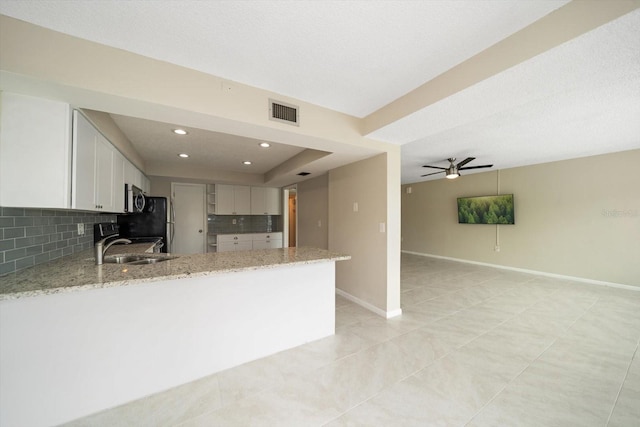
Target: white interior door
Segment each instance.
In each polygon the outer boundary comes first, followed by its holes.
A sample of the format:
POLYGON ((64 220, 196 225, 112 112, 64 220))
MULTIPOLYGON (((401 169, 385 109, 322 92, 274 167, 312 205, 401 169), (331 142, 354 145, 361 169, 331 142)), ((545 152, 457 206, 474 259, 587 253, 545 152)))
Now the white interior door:
POLYGON ((171 252, 181 254, 185 254, 204 253, 206 246, 206 185, 200 184, 172 183, 172 220, 174 220, 171 252))

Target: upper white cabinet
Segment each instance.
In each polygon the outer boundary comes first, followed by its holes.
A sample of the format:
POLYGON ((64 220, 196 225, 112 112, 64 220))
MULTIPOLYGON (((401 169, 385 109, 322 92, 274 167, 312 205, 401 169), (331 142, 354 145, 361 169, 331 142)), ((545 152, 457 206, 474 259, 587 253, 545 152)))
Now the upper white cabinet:
POLYGON ((127 184, 133 185, 141 189, 145 194, 149 194, 150 190, 150 180, 135 166, 132 163, 125 159, 125 175, 124 182, 127 184))
POLYGON ((74 144, 73 157, 73 183, 72 208, 86 210, 94 210, 108 212, 124 212, 124 160, 122 156, 100 132, 78 111, 74 111, 73 140, 74 144))
POLYGON ((136 186, 136 187, 141 188, 142 182, 142 173, 130 162, 127 159, 125 162, 125 183, 136 186))
POLYGON ((125 162, 127 161, 122 154, 118 151, 114 149, 113 178, 113 184, 114 194, 113 207, 115 212, 124 212, 124 183, 125 185, 124 174, 125 162))
POLYGON ((146 175, 142 174, 142 185, 141 189, 142 189, 144 194, 147 195, 151 194, 150 193, 150 181, 148 177, 146 175))
POLYGON ((258 215, 281 215, 281 200, 280 196, 281 192, 279 188, 263 187, 251 187, 251 214, 258 215))
POLYGON ((216 184, 216 214, 221 215, 236 215, 251 214, 251 191, 249 186, 216 184))
POLYGON ((1 92, 0 97, 1 108, 0 123, 0 205, 7 207, 66 208, 70 208, 71 188, 71 108, 65 103, 6 92, 1 92))
MULTIPOLYGON (((124 187, 127 160, 85 117, 66 103, 1 91, 0 96, 0 206, 66 209, 70 208, 95 211, 124 212, 124 187)), ((135 167, 139 187, 149 189, 149 180, 135 167)))

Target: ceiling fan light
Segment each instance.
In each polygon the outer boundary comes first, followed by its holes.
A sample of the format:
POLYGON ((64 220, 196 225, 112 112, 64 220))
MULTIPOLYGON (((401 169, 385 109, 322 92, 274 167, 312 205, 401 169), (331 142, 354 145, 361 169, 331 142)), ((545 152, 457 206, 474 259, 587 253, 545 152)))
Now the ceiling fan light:
POLYGON ((456 169, 454 168, 456 167, 451 167, 446 170, 446 178, 449 179, 454 179, 460 176, 460 175, 456 169))

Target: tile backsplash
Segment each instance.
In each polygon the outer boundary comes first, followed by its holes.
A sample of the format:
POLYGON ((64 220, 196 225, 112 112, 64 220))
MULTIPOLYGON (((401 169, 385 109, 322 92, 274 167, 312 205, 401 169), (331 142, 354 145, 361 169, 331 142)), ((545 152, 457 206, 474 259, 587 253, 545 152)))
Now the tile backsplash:
POLYGON ((208 234, 254 233, 275 232, 282 231, 282 217, 279 215, 208 215, 208 234))
POLYGON ((93 224, 97 222, 116 222, 116 214, 101 214, 93 212, 24 208, 18 208, 0 207, 0 275, 10 273, 89 249, 93 246, 93 224), (85 227, 85 233, 82 237, 78 235, 78 223, 83 223, 85 227))

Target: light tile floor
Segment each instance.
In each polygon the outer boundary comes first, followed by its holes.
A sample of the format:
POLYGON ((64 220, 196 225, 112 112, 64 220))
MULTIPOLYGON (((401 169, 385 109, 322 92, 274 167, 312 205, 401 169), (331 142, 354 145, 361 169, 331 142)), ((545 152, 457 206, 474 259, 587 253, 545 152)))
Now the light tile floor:
POLYGON ((336 335, 332 336, 73 422, 70 426, 355 426, 640 426, 640 292, 585 284, 430 258, 402 254, 402 317, 386 320, 340 297, 336 297, 336 335))

